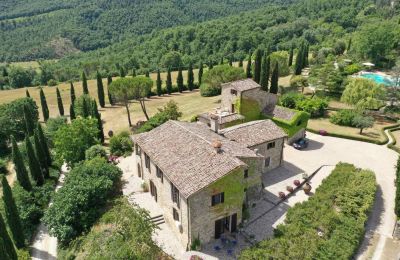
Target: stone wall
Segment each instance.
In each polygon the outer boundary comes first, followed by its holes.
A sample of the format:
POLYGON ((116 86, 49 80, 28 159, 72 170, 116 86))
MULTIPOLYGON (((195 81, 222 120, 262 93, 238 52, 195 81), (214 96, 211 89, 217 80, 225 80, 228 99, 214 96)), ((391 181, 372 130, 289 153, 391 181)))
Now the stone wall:
POLYGON ((256 101, 259 105, 260 110, 263 111, 272 112, 275 107, 277 103, 278 99, 277 95, 275 94, 269 93, 260 89, 261 88, 255 88, 257 89, 253 89, 242 92, 242 98, 247 98, 256 101))
POLYGON ((300 130, 295 134, 291 137, 287 139, 287 143, 290 145, 295 142, 301 138, 304 138, 305 137, 305 133, 306 131, 304 128, 300 130))
POLYGON ((136 162, 140 164, 142 171, 142 178, 150 189, 150 180, 153 182, 157 189, 157 203, 162 209, 164 213, 164 218, 166 222, 171 228, 176 236, 185 247, 187 246, 190 241, 188 240, 189 236, 188 219, 188 208, 186 199, 180 196, 180 207, 178 208, 176 203, 173 202, 171 196, 171 183, 168 178, 164 173, 163 178, 163 182, 161 182, 161 178, 158 178, 156 174, 156 166, 150 157, 150 171, 145 167, 145 163, 144 154, 142 150, 140 158, 139 156, 140 160, 136 162), (177 210, 179 214, 179 223, 173 219, 173 207, 177 210))
MULTIPOLYGON (((238 91, 237 95, 231 94, 231 90, 232 88, 228 86, 223 86, 221 92, 221 109, 226 109, 230 112, 233 112, 231 108, 232 108, 232 104, 235 104, 237 98, 240 98, 240 94, 238 91)), ((236 112, 238 112, 237 110, 236 112)))
POLYGON ((270 163, 268 167, 265 167, 265 163, 263 163, 262 168, 262 172, 265 173, 274 169, 282 165, 283 159, 283 152, 284 138, 280 138, 273 141, 268 142, 251 147, 248 147, 252 150, 258 149, 258 153, 265 157, 265 158, 270 157, 270 163), (275 147, 273 148, 268 149, 268 143, 273 143, 271 142, 275 142, 275 147))
POLYGON ((236 213, 237 215, 237 226, 241 223, 242 215, 242 206, 245 199, 244 182, 244 168, 240 168, 233 171, 211 185, 189 197, 190 217, 191 233, 192 239, 199 238, 202 243, 206 243, 214 239, 215 233, 215 221, 225 217, 230 216, 236 213), (223 203, 211 207, 211 202, 212 196, 222 192, 224 192, 224 203, 223 203))

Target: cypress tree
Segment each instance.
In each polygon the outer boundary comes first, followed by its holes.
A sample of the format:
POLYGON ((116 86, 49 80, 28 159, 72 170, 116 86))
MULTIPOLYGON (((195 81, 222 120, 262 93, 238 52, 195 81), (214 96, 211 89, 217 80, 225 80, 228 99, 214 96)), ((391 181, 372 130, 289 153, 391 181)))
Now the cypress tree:
POLYGON ((132 70, 132 77, 136 77, 136 70, 134 67, 132 70))
POLYGON ((171 70, 169 67, 167 73, 166 87, 167 93, 168 95, 172 93, 172 83, 171 70))
POLYGON ((200 62, 198 74, 198 85, 200 86, 202 81, 203 71, 203 64, 204 63, 200 62))
POLYGON ((260 83, 261 69, 262 56, 262 52, 261 49, 257 49, 255 55, 254 73, 253 78, 255 82, 260 83))
POLYGON ((293 61, 294 49, 292 44, 289 55, 288 67, 289 65, 289 67, 293 65, 293 61))
POLYGON ((13 243, 7 231, 5 223, 1 213, 0 214, 0 239, 2 240, 4 251, 7 255, 6 257, 0 257, 2 259, 8 260, 8 259, 12 260, 16 260, 18 259, 16 251, 13 243))
POLYGON ((239 64, 239 68, 240 66, 242 69, 243 65, 243 59, 240 59, 239 62, 238 66, 239 64))
POLYGON ((97 70, 97 86, 98 98, 100 106, 103 108, 105 107, 105 103, 104 88, 101 75, 97 70))
POLYGON ((74 109, 74 106, 71 102, 70 107, 70 119, 71 121, 75 119, 76 117, 74 109))
POLYGON ((347 51, 348 53, 351 49, 352 42, 352 38, 349 38, 347 46, 347 51))
POLYGON ((72 104, 74 103, 76 98, 74 86, 72 82, 70 84, 70 94, 71 104, 72 104))
POLYGON ((275 67, 272 73, 271 80, 271 84, 270 93, 277 94, 278 92, 278 88, 279 72, 279 66, 277 62, 275 65, 275 67))
POLYGON ((269 70, 267 62, 267 57, 264 55, 262 62, 261 71, 260 81, 261 89, 265 91, 268 91, 268 86, 269 74, 269 70))
POLYGON ((37 187, 38 186, 42 186, 44 181, 44 180, 38 159, 37 159, 31 142, 29 137, 27 136, 26 135, 25 142, 28 160, 29 169, 32 177, 36 182, 37 187))
POLYGON ((147 78, 150 78, 149 70, 146 70, 145 75, 147 78))
POLYGON ((162 95, 162 82, 159 68, 157 71, 157 78, 156 83, 157 91, 157 95, 160 96, 162 95))
POLYGON ((2 182, 3 196, 4 205, 5 213, 8 225, 16 247, 19 248, 23 248, 25 245, 23 229, 21 223, 20 217, 11 191, 10 187, 5 176, 3 176, 1 182, 2 182))
POLYGON ((26 90, 26 97, 30 98, 31 97, 29 92, 27 88, 26 90))
POLYGON ((62 98, 59 90, 58 87, 56 89, 57 101, 59 112, 61 116, 64 116, 64 110, 62 98))
POLYGON ((306 42, 303 53, 304 54, 303 61, 303 68, 308 67, 309 63, 308 59, 309 53, 309 44, 307 43, 306 42))
POLYGON ((120 77, 122 77, 122 78, 126 76, 126 75, 125 71, 123 67, 120 67, 120 77))
POLYGON ((303 46, 301 46, 298 50, 298 51, 296 55, 295 72, 294 70, 296 76, 297 75, 301 75, 302 70, 303 66, 303 56, 304 58, 303 50, 303 46))
POLYGON ((252 61, 251 60, 251 54, 249 54, 249 55, 246 68, 246 77, 248 78, 252 78, 251 65, 252 61))
POLYGON ((47 162, 45 153, 43 147, 43 146, 40 142, 39 133, 38 135, 37 129, 34 134, 34 144, 36 153, 36 157, 38 160, 40 164, 40 167, 42 171, 42 173, 45 178, 49 178, 49 170, 47 162))
POLYGON ((224 60, 222 56, 220 62, 220 65, 223 65, 224 64, 224 60))
POLYGON ((112 82, 112 78, 111 75, 108 75, 107 79, 108 93, 108 97, 110 105, 113 106, 115 103, 111 93, 110 94, 109 88, 112 82))
POLYGON ((211 70, 212 69, 214 65, 212 60, 210 60, 208 66, 209 70, 211 70))
POLYGON ((188 70, 188 75, 187 82, 188 88, 191 92, 194 88, 194 77, 192 64, 190 62, 188 70))
POLYGON ((19 150, 19 148, 15 139, 12 135, 11 137, 12 143, 12 156, 16 174, 18 182, 25 190, 30 191, 32 190, 32 186, 30 182, 28 174, 21 154, 19 150))
POLYGON ((101 114, 98 111, 97 107, 97 103, 98 102, 94 101, 92 106, 92 116, 97 119, 98 125, 98 131, 99 129, 98 135, 98 139, 102 142, 100 143, 104 143, 104 139, 105 139, 104 135, 103 126, 101 118, 101 114))
POLYGON ((233 66, 233 59, 231 56, 229 59, 229 65, 232 66, 233 66))
POLYGON ((89 94, 87 79, 85 72, 83 70, 82 75, 82 80, 83 94, 89 94))
POLYGON ((26 105, 24 105, 23 110, 25 122, 26 132, 28 136, 32 136, 34 132, 35 124, 35 123, 31 115, 32 114, 30 110, 29 112, 29 107, 26 105))
POLYGON ((2 73, 3 77, 8 77, 8 73, 6 68, 4 66, 3 68, 3 72, 2 73))
POLYGON ((177 83, 178 90, 181 94, 183 91, 184 86, 183 81, 182 68, 180 67, 178 71, 177 82, 177 83))
POLYGON ((49 117, 49 111, 45 95, 42 88, 40 88, 40 97, 41 105, 44 121, 47 121, 49 117))
POLYGON ((88 107, 91 105, 87 103, 89 102, 88 101, 90 102, 89 98, 83 98, 82 103, 82 117, 86 118, 90 116, 92 113, 92 107, 88 107))
POLYGON ((40 144, 41 144, 46 157, 46 159, 48 166, 51 166, 52 164, 52 160, 50 152, 48 145, 47 139, 44 134, 43 131, 43 130, 40 124, 37 124, 37 131, 39 139, 40 144))

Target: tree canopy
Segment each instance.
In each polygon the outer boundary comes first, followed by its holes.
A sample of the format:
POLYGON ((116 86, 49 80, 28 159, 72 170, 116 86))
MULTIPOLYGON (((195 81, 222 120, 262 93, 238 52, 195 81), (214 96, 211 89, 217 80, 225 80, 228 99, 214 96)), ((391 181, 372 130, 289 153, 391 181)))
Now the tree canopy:
POLYGON ((386 91, 384 85, 379 85, 372 81, 368 79, 358 78, 352 78, 348 83, 342 95, 341 100, 346 103, 352 105, 356 106, 357 108, 366 109, 376 109, 383 105, 385 98, 386 91))

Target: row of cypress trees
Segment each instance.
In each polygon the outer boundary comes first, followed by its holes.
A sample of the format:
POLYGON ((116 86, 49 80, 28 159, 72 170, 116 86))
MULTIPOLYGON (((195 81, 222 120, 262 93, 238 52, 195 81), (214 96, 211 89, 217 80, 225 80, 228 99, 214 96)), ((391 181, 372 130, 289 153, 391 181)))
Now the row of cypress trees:
MULTIPOLYGON (((24 106, 25 132, 25 145, 29 172, 37 187, 44 184, 44 179, 49 177, 49 167, 53 164, 48 145, 48 141, 43 132, 41 125, 33 120, 30 116, 30 112, 28 106, 24 106), (33 138, 33 145, 31 139, 31 138, 33 138)), ((12 239, 10 238, 2 215, 0 213, 0 259, 17 259, 17 254, 15 248, 23 248, 25 245, 25 239, 20 217, 11 189, 5 176, 1 179, 3 194, 2 198, 4 203, 5 217, 7 221, 12 239)), ((28 175, 28 171, 22 155, 15 138, 11 135, 12 151, 12 159, 14 164, 17 180, 21 187, 28 191, 32 191, 33 186, 28 175)))

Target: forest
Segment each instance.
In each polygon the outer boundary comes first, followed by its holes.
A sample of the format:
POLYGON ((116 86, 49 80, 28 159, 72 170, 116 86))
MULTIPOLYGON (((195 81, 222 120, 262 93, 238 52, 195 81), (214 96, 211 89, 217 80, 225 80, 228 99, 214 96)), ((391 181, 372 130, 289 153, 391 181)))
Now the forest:
POLYGON ((99 49, 116 43, 161 29, 223 17, 244 11, 255 9, 266 3, 277 2, 289 2, 291 1, 273 0, 229 1, 225 0, 215 1, 154 1, 105 0, 97 1, 71 1, 59 0, 55 1, 43 0, 15 3, 16 1, 7 0, 0 3, 0 39, 2 43, 0 47, 0 61, 19 61, 60 58, 70 53, 99 49))

